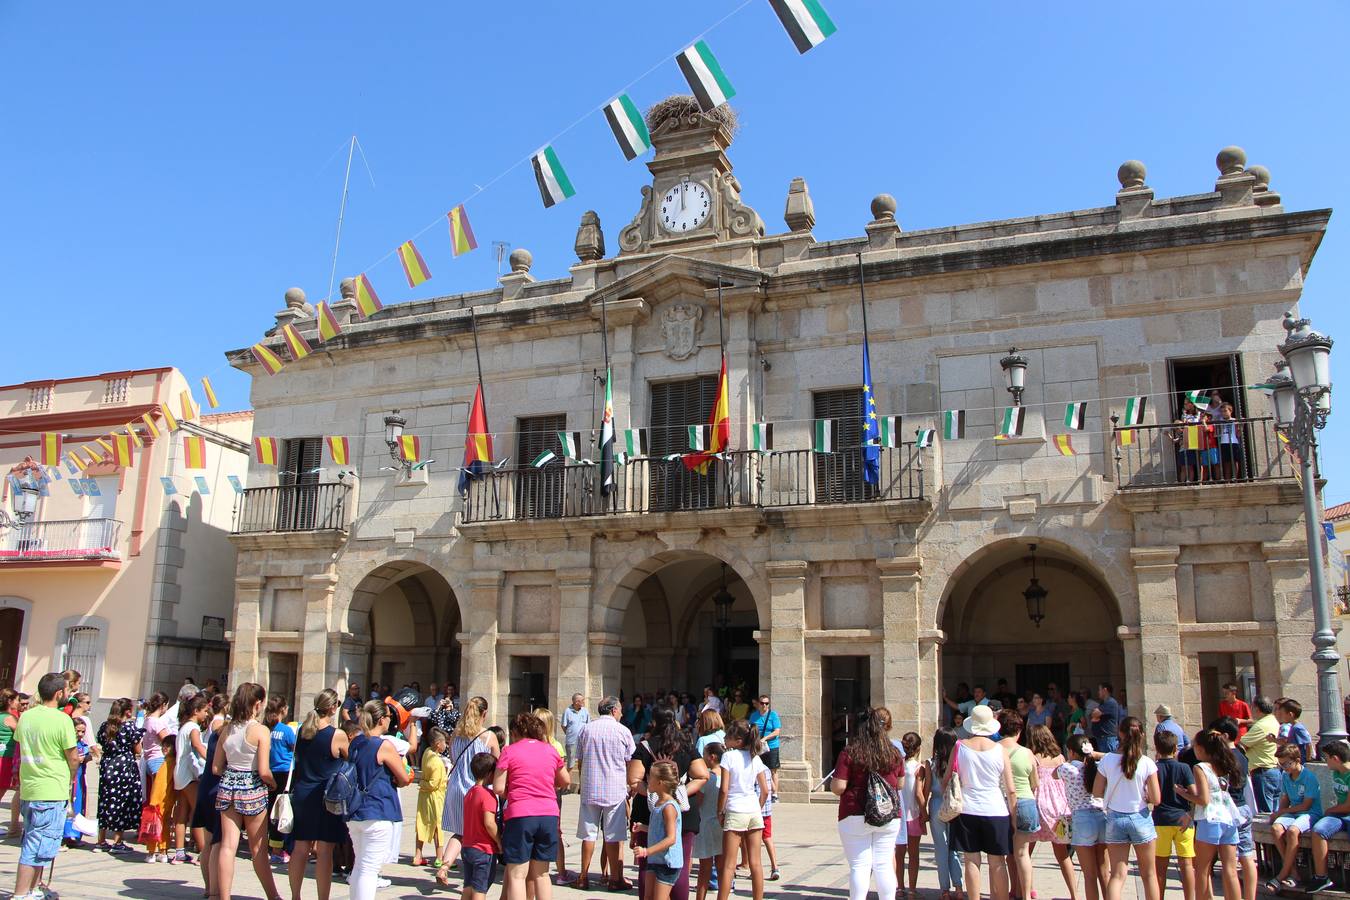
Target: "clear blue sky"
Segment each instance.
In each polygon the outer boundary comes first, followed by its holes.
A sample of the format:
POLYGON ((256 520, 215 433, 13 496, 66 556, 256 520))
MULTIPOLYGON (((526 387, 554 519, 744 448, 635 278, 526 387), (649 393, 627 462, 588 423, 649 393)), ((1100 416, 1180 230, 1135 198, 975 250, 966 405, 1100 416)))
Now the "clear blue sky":
MULTIPOLYGON (((1306 283, 1303 312, 1341 341, 1333 366, 1341 392, 1326 438, 1329 502, 1350 499, 1350 306, 1345 301, 1350 180, 1346 178, 1349 4, 1133 3, 1126 8, 1064 3, 899 4, 874 0, 824 0, 841 30, 821 47, 799 57, 765 0, 684 0, 679 3, 414 3, 397 12, 371 4, 301 2, 216 10, 181 4, 0 4, 0 79, 5 123, 0 141, 0 243, 8 324, 0 383, 169 364, 212 377, 225 409, 247 406, 248 378, 225 367, 222 352, 258 340, 292 284, 319 300, 326 292, 347 135, 358 133, 375 178, 354 170, 338 277, 361 270, 648 70, 628 91, 641 108, 685 87, 671 55, 733 10, 706 38, 735 86, 742 129, 732 152, 747 200, 778 231, 788 181, 806 177, 816 206, 818 240, 861 234, 871 196, 885 190, 898 197, 900 224, 911 229, 1111 204, 1120 161, 1141 158, 1159 197, 1211 190, 1216 150, 1236 142, 1270 170, 1287 209, 1346 207, 1333 221, 1306 283)), ((452 262, 443 219, 418 242, 435 277, 411 293, 392 259, 372 273, 385 303, 491 287, 497 274, 491 240, 531 249, 538 278, 565 276, 578 218, 588 207, 600 213, 611 253, 648 177, 641 161, 625 163, 599 113, 555 141, 579 195, 549 211, 542 208, 527 164, 504 176, 468 207, 482 249, 452 262)))

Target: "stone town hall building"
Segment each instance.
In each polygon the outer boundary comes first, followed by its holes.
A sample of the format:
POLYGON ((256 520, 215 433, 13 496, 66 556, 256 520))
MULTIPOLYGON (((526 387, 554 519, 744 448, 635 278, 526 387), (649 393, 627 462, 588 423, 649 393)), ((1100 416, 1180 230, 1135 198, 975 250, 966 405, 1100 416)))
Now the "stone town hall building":
MULTIPOLYGON (((255 434, 283 439, 283 465, 252 468, 233 529, 238 555, 231 674, 301 698, 344 682, 446 682, 488 698, 497 719, 529 703, 561 707, 569 696, 698 689, 721 676, 769 691, 784 723, 784 791, 795 795, 823 775, 860 706, 885 703, 903 728, 932 733, 945 687, 1007 678, 1015 690, 1112 682, 1135 714, 1168 702, 1189 729, 1211 715, 1223 680, 1301 698, 1316 722, 1311 610, 1298 488, 1254 382, 1264 381, 1331 213, 1289 211, 1237 147, 1222 151, 1214 191, 1156 200, 1139 162, 1123 165, 1112 206, 912 232, 902 230, 889 195, 877 196, 861 236, 818 243, 806 183, 788 186, 784 231, 773 234, 744 202, 727 153, 736 123, 727 109, 703 116, 689 99, 671 98, 648 113, 656 153, 633 221, 606 236, 594 212, 583 215, 568 276, 536 281, 522 249, 492 290, 400 304, 361 320, 348 282, 335 308, 344 333, 271 378, 243 350, 228 358, 254 377, 255 434), (1232 465, 1206 470, 1203 484, 1184 483, 1169 428, 1186 390, 1216 390, 1235 407, 1240 445, 1232 465), (594 458, 605 304, 617 428, 647 428, 648 449, 619 468, 617 492, 601 495, 595 466, 563 459, 556 432, 580 431, 580 456, 594 458), (703 477, 664 457, 688 449, 687 425, 708 422, 719 368, 718 283, 722 286, 733 449, 703 477), (862 317, 858 260, 865 281, 878 412, 902 417, 903 444, 882 449, 880 485, 860 479, 862 317), (455 485, 476 377, 469 310, 475 312, 498 468, 460 496, 455 485), (1023 435, 996 441, 996 419, 1010 399, 1000 361, 1014 346, 1026 360, 1023 435), (385 418, 397 409, 434 463, 406 473, 388 452, 385 418), (913 433, 949 409, 966 410, 966 437, 916 449, 913 433), (1148 414, 1132 445, 1117 447, 1110 419, 1133 396, 1148 396, 1148 414), (1085 430, 1071 433, 1076 456, 1060 456, 1054 442, 1070 400, 1089 400, 1085 430), (350 437, 352 463, 334 467, 320 441, 326 434, 350 437), (752 421, 774 423, 774 453, 748 452, 752 421), (1048 592, 1039 623, 1028 616, 1032 545, 1038 581, 1048 592), (832 420, 836 451, 812 453, 813 422, 832 420), (530 463, 549 448, 561 458, 537 470, 530 463)), ((295 289, 276 318, 317 340, 313 310, 295 289)))

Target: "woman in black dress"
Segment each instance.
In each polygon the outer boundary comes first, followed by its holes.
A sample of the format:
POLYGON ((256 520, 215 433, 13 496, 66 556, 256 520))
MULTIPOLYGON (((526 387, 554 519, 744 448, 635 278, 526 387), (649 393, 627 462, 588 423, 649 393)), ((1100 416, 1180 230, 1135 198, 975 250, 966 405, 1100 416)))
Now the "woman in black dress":
MULTIPOLYGON (((709 772, 702 758, 694 750, 677 720, 675 710, 669 707, 661 707, 655 711, 649 733, 639 742, 627 768, 627 778, 632 796, 631 818, 633 843, 637 846, 646 846, 650 813, 646 780, 651 766, 658 758, 674 761, 687 797, 692 798, 692 803, 684 804, 694 810, 699 802, 699 793, 708 782, 709 772)), ((693 849, 700 823, 697 812, 684 811, 681 818, 683 857, 681 873, 670 893, 670 900, 689 900, 689 880, 693 849)), ((638 900, 646 899, 646 858, 639 861, 638 900)))
POLYGON ((316 857, 315 873, 319 900, 329 900, 335 846, 346 839, 346 827, 341 818, 328 812, 324 806, 323 795, 326 782, 347 755, 349 742, 347 735, 332 724, 340 705, 340 699, 335 691, 326 688, 315 697, 313 710, 309 712, 301 727, 294 754, 291 791, 294 824, 291 836, 295 843, 288 869, 293 898, 299 898, 307 861, 312 848, 316 857))
POLYGON ((131 852, 123 840, 123 832, 129 831, 136 835, 141 820, 142 788, 138 759, 143 731, 134 723, 135 702, 128 698, 122 698, 113 702, 108 719, 100 728, 98 738, 103 755, 99 768, 98 808, 99 842, 95 849, 115 853, 131 852), (115 840, 110 847, 104 837, 109 831, 115 840))

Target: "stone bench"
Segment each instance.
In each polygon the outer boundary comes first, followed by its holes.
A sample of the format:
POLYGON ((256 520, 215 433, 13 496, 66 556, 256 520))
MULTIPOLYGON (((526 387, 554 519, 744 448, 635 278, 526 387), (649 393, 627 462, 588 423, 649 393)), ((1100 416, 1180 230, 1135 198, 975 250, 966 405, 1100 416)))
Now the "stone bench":
MULTIPOLYGON (((1260 813, 1253 823, 1252 829, 1257 851, 1258 867, 1263 879, 1273 877, 1280 869, 1282 860, 1275 846, 1273 833, 1268 814, 1260 813)), ((1350 840, 1343 831, 1329 840, 1328 873, 1341 892, 1350 891, 1350 840)), ((1295 870, 1297 879, 1306 879, 1312 875, 1311 838, 1308 833, 1302 833, 1299 839, 1299 851, 1295 870)))

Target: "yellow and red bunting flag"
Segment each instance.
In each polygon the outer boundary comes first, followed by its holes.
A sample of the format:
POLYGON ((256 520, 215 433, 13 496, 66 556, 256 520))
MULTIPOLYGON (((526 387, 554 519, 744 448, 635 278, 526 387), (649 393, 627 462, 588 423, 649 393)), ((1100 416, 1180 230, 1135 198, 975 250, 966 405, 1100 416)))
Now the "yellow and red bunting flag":
POLYGON ((424 260, 412 241, 410 240, 400 245, 396 251, 404 270, 410 288, 414 288, 431 278, 431 274, 424 260))
POLYGON ((1056 434, 1054 437, 1054 444, 1059 453, 1063 456, 1073 456, 1077 454, 1072 444, 1071 436, 1067 434, 1056 434))
POLYGON ((144 443, 135 427, 132 423, 128 423, 125 427, 125 431, 130 437, 134 446, 138 448, 144 447, 144 443))
POLYGON ((40 435, 40 461, 43 465, 54 466, 59 465, 62 452, 62 445, 63 439, 61 434, 56 432, 45 432, 40 435))
POLYGON ((403 461, 412 462, 416 462, 421 459, 420 448, 420 439, 418 436, 405 434, 400 437, 399 445, 400 457, 403 461))
POLYGON ((129 468, 134 464, 134 451, 130 436, 130 434, 113 434, 114 451, 113 460, 118 467, 129 468))
POLYGON ((491 468, 493 452, 491 435, 488 431, 488 424, 482 387, 481 383, 477 386, 472 403, 466 431, 464 460, 458 480, 458 491, 462 494, 467 492, 470 480, 480 476, 491 468))
POLYGON ((183 439, 184 467, 188 469, 205 469, 205 437, 197 435, 185 435, 183 439))
POLYGON ((94 440, 105 452, 105 456, 108 456, 112 454, 114 449, 111 441, 106 438, 101 437, 94 440))
POLYGON ((1199 425, 1189 425, 1185 427, 1186 450, 1200 450, 1202 445, 1199 425))
POLYGON ((198 412, 195 405, 190 389, 186 389, 180 392, 180 410, 183 419, 190 420, 196 417, 198 412))
POLYGON ((255 458, 261 465, 276 466, 279 457, 278 448, 278 440, 273 437, 254 437, 255 458))
POLYGON ((271 350, 260 342, 251 346, 251 352, 269 376, 277 374, 283 367, 281 359, 271 350))
POLYGON ((349 464, 349 443, 348 438, 339 436, 329 436, 325 438, 333 464, 339 466, 344 466, 349 464))
POLYGON ((361 274, 356 280, 356 296, 358 308, 363 316, 369 317, 383 308, 382 304, 373 288, 371 283, 365 274, 361 274))
POLYGON ((68 451, 66 455, 68 462, 81 472, 86 468, 88 464, 82 457, 80 457, 77 451, 68 451))
POLYGON ((81 448, 85 455, 88 461, 87 464, 96 464, 102 461, 101 457, 97 454, 87 445, 81 448))
POLYGON ((306 340, 292 324, 282 326, 282 333, 293 360, 300 360, 311 354, 312 348, 306 340))
POLYGON ((166 426, 170 431, 175 431, 179 427, 177 419, 167 405, 161 407, 160 411, 165 420, 166 426))
POLYGON ((203 376, 201 382, 209 407, 215 410, 219 406, 217 398, 210 382, 209 377, 203 376))
POLYGON ((1127 428, 1117 431, 1117 441, 1120 446, 1128 446, 1132 445, 1136 442, 1135 429, 1131 428, 1127 428))
POLYGON ((141 418, 148 430, 149 437, 153 440, 160 436, 160 432, 158 427, 150 413, 144 413, 141 418))
POLYGON ((316 308, 316 316, 318 323, 319 336, 321 341, 327 341, 335 338, 341 334, 341 328, 331 308, 327 302, 321 301, 316 308))
POLYGON ((477 248, 477 243, 463 204, 459 204, 448 213, 452 247, 452 255, 456 257, 469 252, 477 248))

